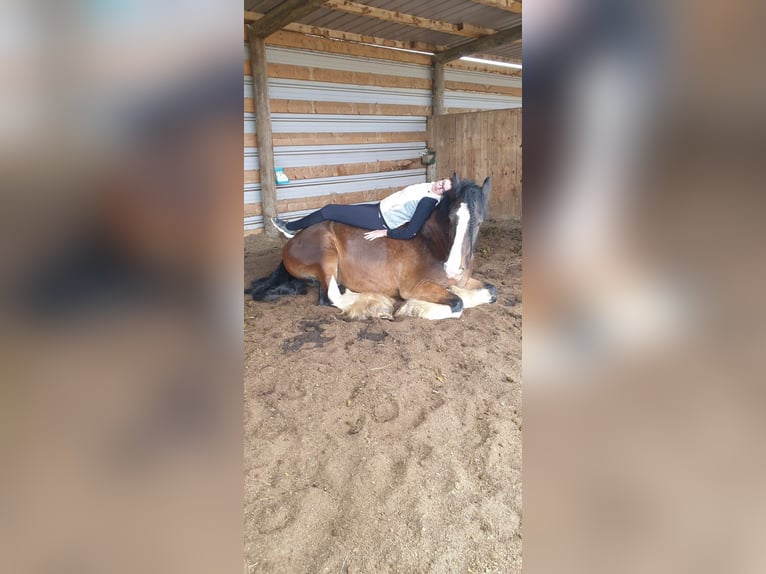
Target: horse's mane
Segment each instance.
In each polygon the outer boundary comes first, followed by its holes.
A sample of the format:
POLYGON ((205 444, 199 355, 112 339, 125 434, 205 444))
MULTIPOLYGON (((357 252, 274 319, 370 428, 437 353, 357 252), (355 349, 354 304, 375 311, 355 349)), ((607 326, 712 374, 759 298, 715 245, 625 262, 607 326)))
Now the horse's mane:
POLYGON ((449 214, 454 204, 462 199, 465 187, 474 183, 468 180, 461 180, 456 188, 447 193, 443 194, 442 198, 437 207, 432 213, 421 229, 420 235, 436 258, 446 259, 450 249, 451 237, 449 214))

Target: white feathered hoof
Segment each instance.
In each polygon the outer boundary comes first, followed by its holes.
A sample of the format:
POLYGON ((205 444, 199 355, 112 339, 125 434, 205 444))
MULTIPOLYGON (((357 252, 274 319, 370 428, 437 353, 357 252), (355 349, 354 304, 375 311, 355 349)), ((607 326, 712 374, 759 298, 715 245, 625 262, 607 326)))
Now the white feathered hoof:
POLYGON ((364 319, 377 318, 393 320, 394 302, 389 296, 377 293, 356 293, 347 288, 341 293, 335 277, 331 276, 328 286, 328 296, 333 305, 340 309, 348 319, 364 319))
POLYGON ((359 293, 359 299, 344 311, 345 315, 352 319, 362 319, 375 318, 393 320, 394 305, 394 301, 385 295, 372 293, 359 293))
POLYGON ((459 310, 455 311, 448 305, 439 304, 420 300, 411 299, 406 301, 396 312, 396 317, 417 317, 432 320, 438 320, 452 318, 460 318, 462 314, 462 305, 459 310))

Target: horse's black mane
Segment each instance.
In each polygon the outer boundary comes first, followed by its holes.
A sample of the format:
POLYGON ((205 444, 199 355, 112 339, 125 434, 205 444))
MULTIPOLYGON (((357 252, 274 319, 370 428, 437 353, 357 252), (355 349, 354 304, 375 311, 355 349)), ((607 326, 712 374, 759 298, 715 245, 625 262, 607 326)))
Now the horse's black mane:
POLYGON ((470 209, 472 202, 476 200, 476 196, 475 192, 478 191, 480 196, 481 190, 474 181, 466 179, 461 179, 454 190, 443 195, 438 207, 438 219, 442 221, 448 219, 450 211, 455 203, 463 200, 466 195, 468 195, 469 205, 470 209))
POLYGON ((448 252, 451 239, 449 215, 451 210, 455 204, 461 202, 468 193, 469 207, 473 197, 471 189, 481 191, 479 187, 471 180, 464 179, 459 181, 457 186, 450 192, 443 194, 442 199, 433 214, 423 227, 420 233, 433 253, 438 258, 445 258, 448 252))

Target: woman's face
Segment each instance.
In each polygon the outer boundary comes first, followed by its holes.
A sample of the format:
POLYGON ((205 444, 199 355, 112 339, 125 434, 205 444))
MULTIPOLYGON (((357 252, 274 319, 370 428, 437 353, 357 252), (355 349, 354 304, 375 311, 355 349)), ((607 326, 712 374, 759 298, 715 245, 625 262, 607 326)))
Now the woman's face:
POLYGON ((434 193, 441 195, 446 191, 448 191, 452 188, 451 180, 447 178, 436 181, 434 187, 434 193))

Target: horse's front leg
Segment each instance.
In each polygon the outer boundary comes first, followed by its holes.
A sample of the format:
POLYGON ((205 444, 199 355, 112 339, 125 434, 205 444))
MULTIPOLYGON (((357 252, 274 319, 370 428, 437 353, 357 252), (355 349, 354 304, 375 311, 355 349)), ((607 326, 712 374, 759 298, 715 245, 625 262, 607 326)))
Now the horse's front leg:
POLYGON ((464 302, 460 296, 431 281, 421 281, 413 287, 400 289, 400 294, 406 301, 397 311, 396 316, 412 316, 435 320, 461 317, 464 306, 464 302))
POLYGON ((464 287, 451 286, 448 290, 462 299, 465 308, 471 308, 483 304, 494 303, 497 299, 497 290, 494 285, 488 283, 484 283, 474 278, 470 278, 464 287))

